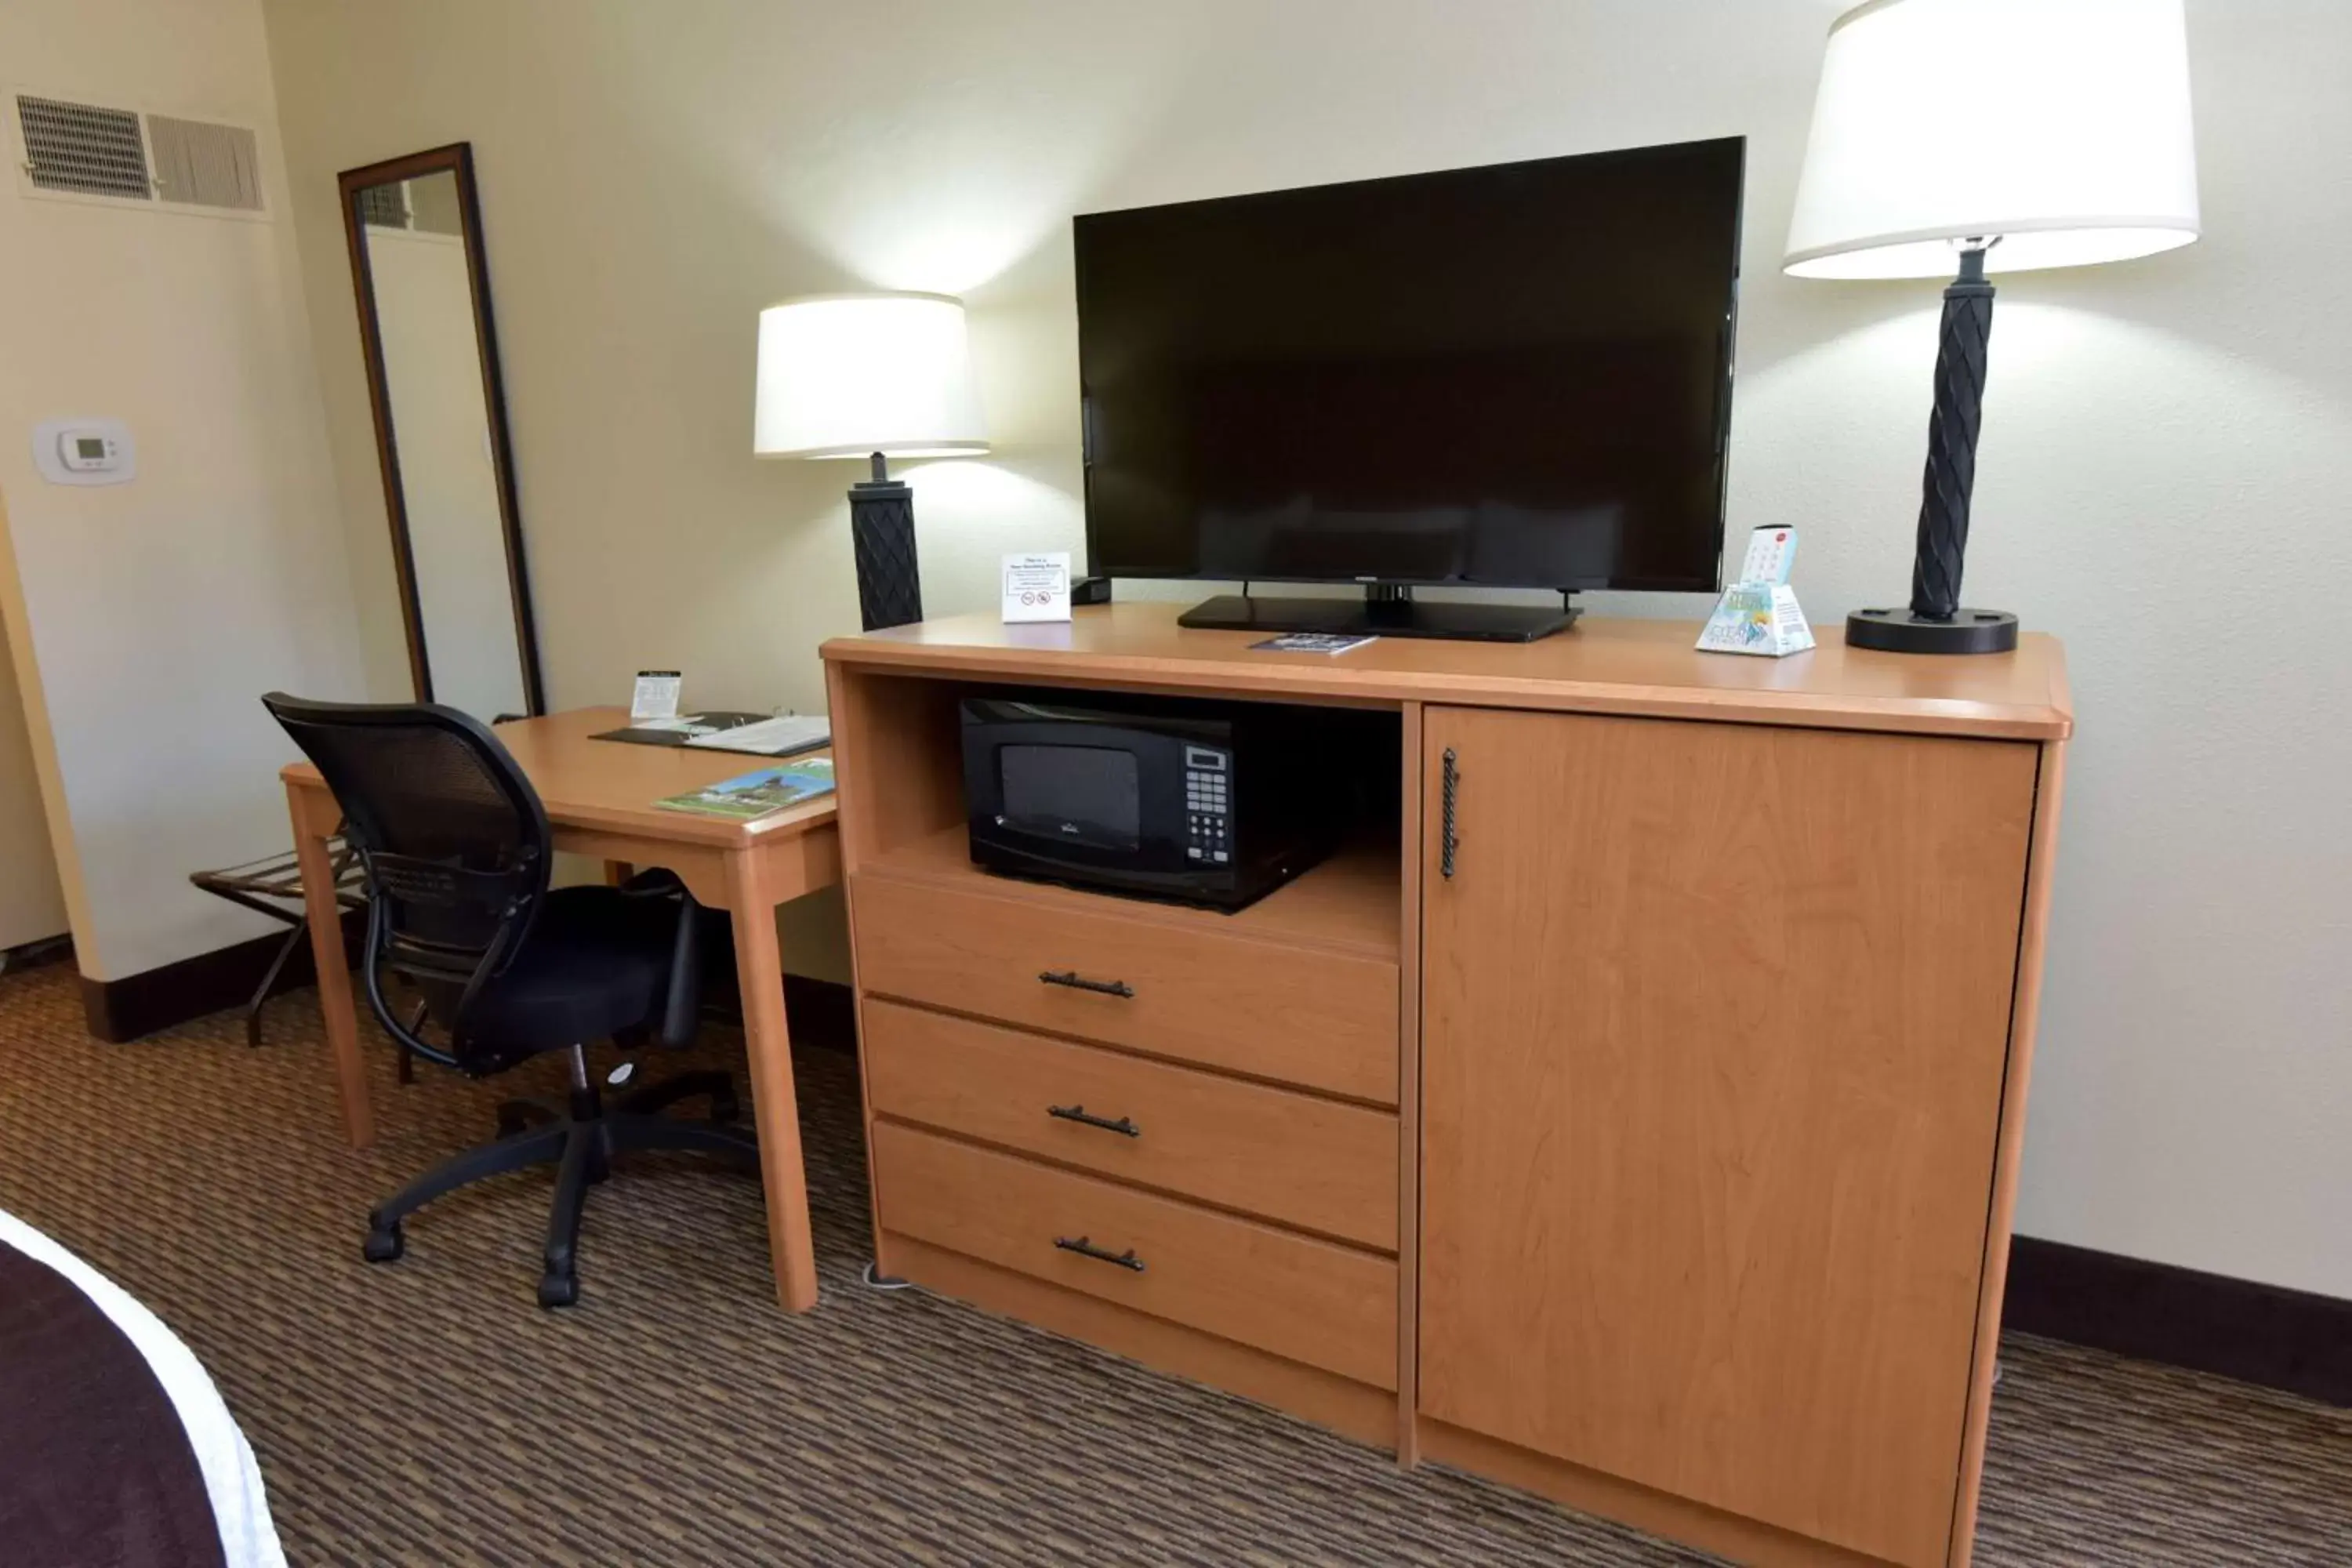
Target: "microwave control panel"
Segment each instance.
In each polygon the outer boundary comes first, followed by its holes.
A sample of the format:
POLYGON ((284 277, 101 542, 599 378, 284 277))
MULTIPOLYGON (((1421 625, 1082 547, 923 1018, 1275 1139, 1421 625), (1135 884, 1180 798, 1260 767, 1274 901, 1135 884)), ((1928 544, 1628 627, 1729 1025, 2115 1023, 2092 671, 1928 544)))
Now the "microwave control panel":
POLYGON ((1188 860, 1207 865, 1229 865, 1232 855, 1230 802, 1231 753, 1225 750, 1186 744, 1184 750, 1188 837, 1186 853, 1188 860))

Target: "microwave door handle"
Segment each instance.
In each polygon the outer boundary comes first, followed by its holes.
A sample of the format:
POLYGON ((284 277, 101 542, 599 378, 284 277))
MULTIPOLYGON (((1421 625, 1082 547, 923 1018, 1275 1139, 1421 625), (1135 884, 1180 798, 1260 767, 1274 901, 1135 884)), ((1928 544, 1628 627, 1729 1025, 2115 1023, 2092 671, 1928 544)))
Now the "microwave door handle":
POLYGON ((1056 972, 1047 971, 1039 973, 1038 979, 1043 984, 1129 999, 1136 994, 1132 987, 1118 980, 1102 981, 1085 978, 1075 972, 1056 972))

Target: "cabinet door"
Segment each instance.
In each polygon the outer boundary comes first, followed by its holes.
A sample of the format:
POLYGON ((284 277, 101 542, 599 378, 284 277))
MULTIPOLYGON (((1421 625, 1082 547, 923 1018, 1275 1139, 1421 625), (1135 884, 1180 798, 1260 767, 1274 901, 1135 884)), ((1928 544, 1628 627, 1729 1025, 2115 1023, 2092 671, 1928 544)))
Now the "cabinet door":
POLYGON ((1698 722, 1430 708, 1424 800, 1444 799, 1445 752, 1455 755, 1453 875, 1444 874, 1442 811, 1425 812, 1420 1409, 1424 1415, 1618 1477, 1902 1563, 1943 1562, 1956 1488, 2007 1039, 2037 754, 2030 744, 1698 722))

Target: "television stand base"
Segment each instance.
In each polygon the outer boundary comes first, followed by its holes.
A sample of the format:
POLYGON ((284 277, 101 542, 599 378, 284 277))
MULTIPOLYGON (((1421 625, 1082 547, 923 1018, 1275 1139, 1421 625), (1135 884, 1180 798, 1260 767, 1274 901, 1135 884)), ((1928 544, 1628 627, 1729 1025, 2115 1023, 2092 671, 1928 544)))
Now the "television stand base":
POLYGON ((1195 605, 1179 616, 1179 625, 1187 628, 1255 631, 1270 634, 1301 632, 1528 643, 1567 629, 1582 612, 1565 599, 1557 606, 1454 602, 1420 602, 1387 589, 1385 595, 1362 599, 1220 595, 1195 605))

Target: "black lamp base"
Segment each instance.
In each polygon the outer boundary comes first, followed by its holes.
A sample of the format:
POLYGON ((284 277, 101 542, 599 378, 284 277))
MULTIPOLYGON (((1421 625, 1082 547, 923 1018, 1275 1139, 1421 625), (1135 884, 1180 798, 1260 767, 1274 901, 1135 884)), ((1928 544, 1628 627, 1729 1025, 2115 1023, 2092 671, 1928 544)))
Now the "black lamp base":
POLYGON ((923 619, 910 488, 887 479, 883 455, 877 453, 872 457, 873 479, 854 485, 849 492, 853 541, 863 628, 869 632, 923 619))
POLYGON ((1908 608, 1863 609, 1849 614, 1845 642, 1851 647, 1908 654, 1989 654, 2014 650, 2019 640, 2018 616, 2006 612, 1960 607, 1946 619, 1929 618, 1908 608))
POLYGON ((1958 605, 1994 296, 1985 273, 1987 240, 1969 240, 1961 253, 1958 275, 1944 294, 1935 374, 1935 394, 1916 537, 1911 597, 1907 608, 1861 609, 1848 616, 1847 646, 1904 654, 1959 655, 2000 653, 2018 646, 2018 617, 2007 612, 1971 609, 1958 605))

